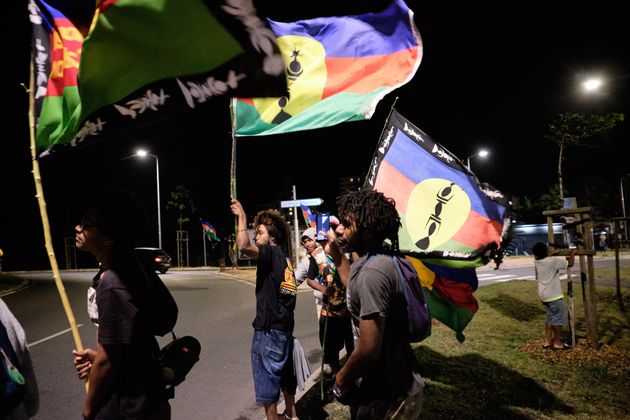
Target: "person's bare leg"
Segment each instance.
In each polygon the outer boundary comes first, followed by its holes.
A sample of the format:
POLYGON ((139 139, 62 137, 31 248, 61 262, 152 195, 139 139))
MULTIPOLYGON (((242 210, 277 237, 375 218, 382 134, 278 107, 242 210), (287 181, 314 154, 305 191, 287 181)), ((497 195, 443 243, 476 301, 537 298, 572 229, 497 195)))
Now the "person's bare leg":
POLYGON ((266 415, 266 419, 269 420, 278 420, 277 405, 277 403, 267 403, 269 404, 264 404, 264 407, 266 415))
POLYGON ((561 326, 559 325, 552 325, 553 335, 554 340, 553 343, 554 343, 554 347, 559 349, 563 347, 563 344, 561 340, 561 326))
POLYGON ((553 330, 552 325, 548 322, 546 322, 545 327, 545 341, 546 345, 550 346, 553 345, 553 330))
POLYGON ((283 391, 283 393, 285 404, 285 415, 288 419, 290 417, 294 418, 297 418, 297 412, 295 404, 295 395, 287 393, 288 392, 283 391))

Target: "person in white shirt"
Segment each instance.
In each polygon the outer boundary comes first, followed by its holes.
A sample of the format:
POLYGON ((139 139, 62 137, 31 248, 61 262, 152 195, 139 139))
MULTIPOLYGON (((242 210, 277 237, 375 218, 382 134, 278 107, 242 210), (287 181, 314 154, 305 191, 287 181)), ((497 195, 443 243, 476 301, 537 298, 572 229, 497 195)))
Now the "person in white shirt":
POLYGON ((564 311, 563 294, 560 279, 560 273, 561 271, 573 266, 576 249, 571 249, 569 256, 562 258, 548 256, 548 248, 546 244, 538 241, 532 248, 532 252, 535 257, 535 275, 538 282, 538 293, 541 300, 546 311, 545 334, 545 343, 542 348, 548 349, 559 350, 571 348, 567 344, 562 342, 561 337, 561 329, 564 323, 564 311))

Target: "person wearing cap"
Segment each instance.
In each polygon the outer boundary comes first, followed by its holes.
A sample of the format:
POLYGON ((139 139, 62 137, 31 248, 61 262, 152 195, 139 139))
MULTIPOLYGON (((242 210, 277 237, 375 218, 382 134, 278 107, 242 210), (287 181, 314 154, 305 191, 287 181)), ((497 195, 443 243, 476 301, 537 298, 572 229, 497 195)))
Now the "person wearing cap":
POLYGON ((333 377, 339 369, 339 353, 345 346, 347 356, 351 354, 354 348, 354 343, 350 315, 346 303, 346 290, 337 272, 336 266, 330 256, 326 253, 322 244, 326 245, 327 239, 322 240, 320 244, 316 238, 316 232, 314 228, 304 230, 301 240, 302 244, 310 256, 310 265, 306 281, 309 286, 322 295, 322 305, 319 318, 319 333, 320 343, 323 348, 323 369, 324 378, 332 384, 333 377))
MULTIPOLYGON (((306 254, 298 263, 295 270, 295 274, 298 285, 304 282, 308 278, 313 279, 317 279, 319 274, 318 266, 315 260, 305 248, 306 254)), ((315 299, 316 313, 319 320, 322 306, 322 294, 318 289, 313 289, 314 301, 315 299)), ((301 237, 302 242, 305 238, 309 238, 314 241, 315 235, 315 228, 308 228, 303 233, 301 237)))

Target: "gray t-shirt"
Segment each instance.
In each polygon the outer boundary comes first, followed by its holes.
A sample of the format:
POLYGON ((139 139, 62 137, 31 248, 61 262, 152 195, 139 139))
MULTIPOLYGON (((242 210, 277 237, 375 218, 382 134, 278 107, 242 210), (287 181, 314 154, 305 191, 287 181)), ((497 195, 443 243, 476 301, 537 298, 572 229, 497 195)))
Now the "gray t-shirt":
POLYGON ((564 298, 560 281, 560 270, 564 270, 568 267, 568 263, 565 258, 553 257, 546 257, 546 258, 535 260, 535 274, 538 281, 538 290, 540 299, 544 302, 549 302, 564 298))
POLYGON ((421 386, 419 375, 412 374, 419 371, 419 365, 407 338, 406 302, 398 274, 391 257, 385 255, 363 256, 354 262, 351 267, 347 301, 354 325, 357 330, 360 320, 377 315, 386 320, 381 355, 377 363, 371 371, 361 379, 361 394, 369 401, 379 400, 391 401, 414 394, 421 386))

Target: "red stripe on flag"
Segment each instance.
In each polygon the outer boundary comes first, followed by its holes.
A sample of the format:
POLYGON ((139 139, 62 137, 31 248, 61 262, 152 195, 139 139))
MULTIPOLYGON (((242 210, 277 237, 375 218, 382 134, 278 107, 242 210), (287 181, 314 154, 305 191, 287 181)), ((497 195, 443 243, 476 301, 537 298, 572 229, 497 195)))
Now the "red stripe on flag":
POLYGON ((327 80, 322 97, 323 99, 341 92, 354 93, 369 93, 380 88, 398 85, 406 80, 414 69, 418 55, 418 47, 402 50, 394 54, 365 57, 337 58, 326 57, 327 80))
POLYGON ((380 165, 377 178, 374 186, 374 190, 381 191, 388 191, 387 196, 395 200, 396 208, 400 214, 406 213, 408 201, 412 191, 416 184, 404 175, 393 166, 385 160, 383 160, 380 165), (392 184, 396 186, 395 188, 391 188, 392 184))
POLYGON ((55 18, 55 24, 58 29, 53 29, 50 34, 51 56, 51 69, 47 89, 46 96, 62 96, 64 88, 68 86, 77 86, 77 77, 83 40, 83 35, 75 28, 70 20, 66 18, 55 18))
POLYGON ((484 217, 474 211, 470 211, 469 215, 466 221, 453 237, 451 239, 465 244, 473 248, 477 248, 482 247, 493 241, 500 241, 503 228, 502 227, 502 222, 494 221, 484 217))
POLYGON ((436 280, 433 284, 433 287, 438 290, 440 294, 444 299, 453 303, 474 313, 478 311, 478 302, 474 296, 472 287, 468 284, 443 278, 440 276, 436 276, 436 280))

